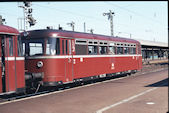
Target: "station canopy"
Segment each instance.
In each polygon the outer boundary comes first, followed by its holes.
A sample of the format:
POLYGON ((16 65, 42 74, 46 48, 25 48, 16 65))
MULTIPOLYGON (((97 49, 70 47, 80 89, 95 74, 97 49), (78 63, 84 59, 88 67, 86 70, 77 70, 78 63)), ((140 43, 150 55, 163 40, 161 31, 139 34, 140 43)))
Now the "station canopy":
POLYGON ((136 40, 140 42, 142 46, 147 46, 151 47, 149 46, 153 47, 157 47, 168 48, 168 43, 160 42, 151 41, 147 40, 135 39, 136 40))

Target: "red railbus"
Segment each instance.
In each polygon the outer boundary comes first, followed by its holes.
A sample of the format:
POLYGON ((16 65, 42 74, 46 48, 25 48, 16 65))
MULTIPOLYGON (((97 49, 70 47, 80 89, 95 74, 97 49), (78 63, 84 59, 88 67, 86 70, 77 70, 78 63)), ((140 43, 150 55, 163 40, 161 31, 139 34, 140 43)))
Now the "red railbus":
POLYGON ((131 39, 92 34, 60 30, 48 29, 43 29, 41 30, 37 30, 27 31, 27 35, 21 34, 25 59, 25 67, 28 72, 33 73, 44 73, 43 82, 43 86, 55 86, 59 84, 63 84, 72 82, 81 81, 92 79, 100 78, 108 76, 112 76, 116 75, 120 73, 131 73, 141 69, 142 67, 142 62, 141 47, 139 42, 135 40, 131 39))
POLYGON ((18 37, 19 33, 17 29, 4 25, 0 25, 0 95, 5 94, 20 92, 23 92, 25 89, 24 65, 24 58, 22 54, 22 46, 21 39, 22 38, 18 37))

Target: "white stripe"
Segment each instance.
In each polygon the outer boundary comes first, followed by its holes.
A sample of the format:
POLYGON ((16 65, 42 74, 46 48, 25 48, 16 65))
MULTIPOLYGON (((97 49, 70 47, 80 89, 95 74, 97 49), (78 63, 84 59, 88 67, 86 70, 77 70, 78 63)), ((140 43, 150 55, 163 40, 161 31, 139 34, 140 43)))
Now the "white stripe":
POLYGON ((152 88, 143 92, 128 98, 116 103, 109 106, 103 108, 95 112, 97 113, 101 113, 116 106, 127 102, 136 98, 143 95, 156 89, 158 88, 156 87, 154 88, 152 88))
POLYGON ((11 61, 15 60, 15 57, 5 57, 5 60, 11 61))
POLYGON ((23 57, 16 57, 16 60, 25 60, 25 58, 23 57))
POLYGON ((23 57, 5 57, 5 60, 8 61, 14 61, 15 59, 16 58, 16 60, 24 60, 26 58, 23 57))
MULTIPOLYGON (((73 55, 73 58, 94 58, 98 57, 96 58, 101 57, 99 58, 104 57, 126 57, 139 56, 143 56, 139 54, 140 55, 73 55)), ((30 56, 26 58, 29 59, 55 59, 68 58, 72 58, 72 55, 65 55, 61 56, 57 55, 59 56, 30 56)))

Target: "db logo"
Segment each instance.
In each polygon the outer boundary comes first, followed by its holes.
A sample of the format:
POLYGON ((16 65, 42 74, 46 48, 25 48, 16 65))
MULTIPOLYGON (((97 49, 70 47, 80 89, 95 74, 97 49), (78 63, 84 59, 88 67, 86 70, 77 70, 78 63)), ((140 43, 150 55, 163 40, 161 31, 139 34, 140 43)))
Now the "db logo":
POLYGON ((115 69, 114 64, 115 63, 112 63, 111 68, 111 69, 115 69))

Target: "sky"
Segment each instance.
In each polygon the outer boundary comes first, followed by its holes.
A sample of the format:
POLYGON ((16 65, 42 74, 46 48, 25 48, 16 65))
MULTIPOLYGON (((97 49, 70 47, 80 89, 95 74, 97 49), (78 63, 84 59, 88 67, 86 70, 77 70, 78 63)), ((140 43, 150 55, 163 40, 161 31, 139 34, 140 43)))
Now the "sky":
MULTIPOLYGON (((31 8, 33 9, 32 16, 36 19, 37 23, 33 26, 28 28, 28 30, 44 29, 48 26, 52 26, 53 28, 58 29, 59 24, 65 30, 71 31, 73 29, 66 23, 75 22, 75 31, 84 32, 84 21, 86 25, 86 32, 90 33, 89 29, 93 29, 93 34, 111 35, 110 25, 110 21, 107 16, 103 16, 103 13, 108 13, 110 10, 115 13, 113 17, 113 24, 114 36, 124 37, 128 38, 137 39, 147 40, 151 41, 168 43, 168 5, 167 1, 104 1, 82 2, 83 1, 77 2, 46 2, 31 2, 31 8)), ((6 21, 5 25, 8 25, 18 29, 22 28, 20 24, 18 26, 18 18, 23 18, 23 9, 17 6, 19 5, 23 5, 23 2, 0 2, 0 14, 6 21)))

